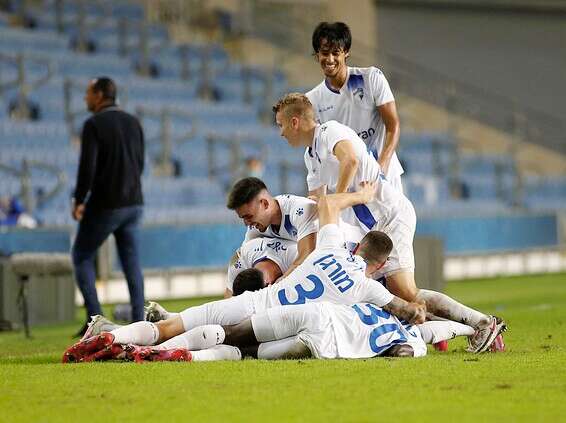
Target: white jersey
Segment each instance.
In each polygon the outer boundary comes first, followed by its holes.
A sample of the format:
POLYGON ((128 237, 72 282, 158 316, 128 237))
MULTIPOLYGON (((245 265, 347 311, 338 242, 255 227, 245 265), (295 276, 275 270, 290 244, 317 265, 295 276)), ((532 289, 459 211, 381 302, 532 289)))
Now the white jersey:
MULTIPOLYGON (((365 143, 368 149, 377 159, 383 148, 385 142, 386 128, 377 107, 395 101, 387 80, 381 71, 375 67, 360 68, 348 67, 347 81, 338 92, 328 84, 326 79, 306 94, 313 105, 316 118, 321 124, 331 120, 335 120, 353 129, 365 143)), ((392 156, 387 176, 391 180, 400 179, 403 170, 395 152, 392 156)))
POLYGON ((399 319, 383 309, 368 303, 360 303, 352 305, 344 305, 321 302, 288 307, 274 307, 251 317, 257 340, 283 339, 295 336, 308 347, 314 357, 326 359, 345 358, 369 358, 381 355, 396 344, 406 344, 412 346, 415 358, 426 355, 427 349, 419 328, 399 319))
POLYGON ((426 346, 417 327, 401 321, 390 313, 372 304, 366 303, 360 303, 352 306, 347 306, 331 304, 323 304, 331 318, 336 344, 338 358, 367 358, 380 355, 392 346, 398 344, 420 345, 421 348, 413 348, 416 356, 426 355, 426 346))
POLYGON ((297 242, 307 235, 318 232, 318 224, 316 203, 308 198, 292 195, 281 195, 274 197, 281 208, 282 220, 277 228, 271 225, 263 232, 250 226, 246 232, 245 241, 259 237, 279 238, 297 242))
POLYGON ((317 238, 317 247, 292 273, 275 284, 258 291, 241 294, 249 295, 256 313, 275 306, 302 304, 315 301, 326 301, 339 304, 353 304, 359 302, 370 302, 382 307, 392 301, 393 295, 380 284, 365 276, 366 264, 360 256, 353 255, 344 247, 344 237, 338 225, 330 224, 323 227, 320 231, 317 238))
POLYGON ((390 303, 394 297, 386 288, 379 283, 365 276, 366 264, 360 256, 353 255, 344 247, 344 238, 340 229, 335 223, 323 226, 318 234, 316 249, 289 275, 275 284, 253 292, 247 291, 237 296, 189 308, 179 313, 185 330, 208 324, 232 325, 240 322, 256 313, 260 313, 270 308, 275 307, 325 301, 340 304, 350 305, 361 302, 369 302, 378 306, 383 306, 390 303))
POLYGON ((347 209, 342 214, 343 219, 348 223, 352 223, 356 219, 369 230, 384 226, 394 218, 400 203, 408 201, 401 191, 394 188, 384 176, 379 165, 373 156, 366 150, 365 145, 359 136, 350 128, 336 121, 330 121, 316 127, 312 145, 306 149, 304 157, 308 173, 307 178, 308 190, 312 191, 324 185, 331 192, 335 191, 339 175, 339 162, 334 153, 334 147, 340 141, 347 140, 351 142, 359 162, 358 169, 348 190, 353 192, 357 189, 360 182, 369 181, 377 182, 377 193, 376 200, 372 204, 373 211, 369 212, 364 205, 355 206, 351 209, 347 209), (355 216, 351 218, 347 215, 349 210, 353 210, 355 216))
POLYGON ((241 271, 252 268, 258 263, 265 260, 270 260, 277 264, 283 273, 287 271, 297 256, 297 246, 296 242, 282 239, 261 237, 247 241, 246 240, 236 252, 236 260, 229 265, 227 275, 226 288, 233 292, 233 283, 235 278, 241 271))

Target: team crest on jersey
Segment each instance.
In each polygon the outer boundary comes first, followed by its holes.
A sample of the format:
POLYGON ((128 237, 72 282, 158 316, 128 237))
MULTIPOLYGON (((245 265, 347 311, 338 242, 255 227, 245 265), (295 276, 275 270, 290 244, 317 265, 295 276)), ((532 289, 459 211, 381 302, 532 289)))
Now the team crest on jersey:
POLYGON ((300 208, 296 210, 296 214, 299 216, 302 216, 304 213, 304 208, 300 208))
POLYGON ((358 96, 360 100, 363 100, 364 94, 364 92, 363 87, 357 87, 353 93, 353 96, 358 96))

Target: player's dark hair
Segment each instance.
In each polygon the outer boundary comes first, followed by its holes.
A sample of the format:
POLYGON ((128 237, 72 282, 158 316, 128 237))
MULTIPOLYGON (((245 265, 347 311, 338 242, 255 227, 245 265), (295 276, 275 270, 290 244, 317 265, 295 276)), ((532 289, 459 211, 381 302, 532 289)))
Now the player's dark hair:
POLYGON ((233 295, 236 296, 241 294, 246 291, 256 291, 263 288, 265 286, 263 277, 263 273, 259 270, 254 268, 244 270, 238 274, 234 280, 233 285, 233 295))
POLYGON ((117 89, 116 85, 112 79, 104 76, 96 78, 92 86, 93 91, 98 92, 102 92, 103 98, 115 102, 117 94, 117 89))
POLYGON ((393 243, 388 235, 380 231, 369 231, 360 242, 357 254, 364 258, 365 261, 369 263, 382 263, 386 261, 393 248, 393 243))
POLYGON ((251 201, 263 190, 268 190, 264 182, 258 178, 254 177, 247 177, 242 179, 241 179, 235 183, 228 195, 227 205, 228 209, 233 210, 251 201))
POLYGON ((336 22, 332 23, 326 22, 321 22, 316 27, 312 35, 312 44, 315 54, 319 52, 323 43, 331 48, 340 48, 347 52, 350 50, 352 41, 351 32, 348 26, 342 22, 336 22))

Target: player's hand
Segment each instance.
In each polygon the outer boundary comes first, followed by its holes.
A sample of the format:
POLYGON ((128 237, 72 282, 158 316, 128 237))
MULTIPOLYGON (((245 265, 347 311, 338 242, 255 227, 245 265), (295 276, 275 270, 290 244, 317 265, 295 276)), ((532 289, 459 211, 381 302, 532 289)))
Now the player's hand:
POLYGON ((358 193, 361 195, 363 204, 370 202, 375 199, 376 187, 376 183, 372 181, 364 181, 359 184, 360 189, 359 187, 358 193))
POLYGON ((84 204, 73 204, 72 207, 71 214, 74 220, 78 221, 80 222, 84 216, 85 206, 84 204))
POLYGON ((408 321, 412 324, 420 324, 425 322, 426 318, 426 307, 424 303, 411 302, 407 304, 407 310, 410 317, 408 321))

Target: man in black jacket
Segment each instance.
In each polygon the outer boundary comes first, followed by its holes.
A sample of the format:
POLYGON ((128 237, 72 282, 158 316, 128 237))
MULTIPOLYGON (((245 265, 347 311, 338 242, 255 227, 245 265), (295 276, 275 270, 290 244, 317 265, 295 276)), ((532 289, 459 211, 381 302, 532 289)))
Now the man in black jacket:
MULTIPOLYGON (((141 184, 141 176, 144 165, 144 135, 139 121, 133 116, 120 109, 116 104, 116 85, 109 77, 99 77, 89 83, 84 100, 88 109, 93 115, 84 124, 81 139, 81 150, 76 187, 73 198, 72 217, 79 222, 78 232, 72 250, 72 255, 77 283, 83 295, 88 316, 102 314, 95 286, 95 256, 98 249, 110 234, 114 234, 121 264, 128 284, 132 307, 132 317, 134 321, 143 320, 144 292, 143 280, 138 251, 138 230, 142 215, 143 200, 141 184)), ((86 323, 78 335, 86 329, 86 323)))

